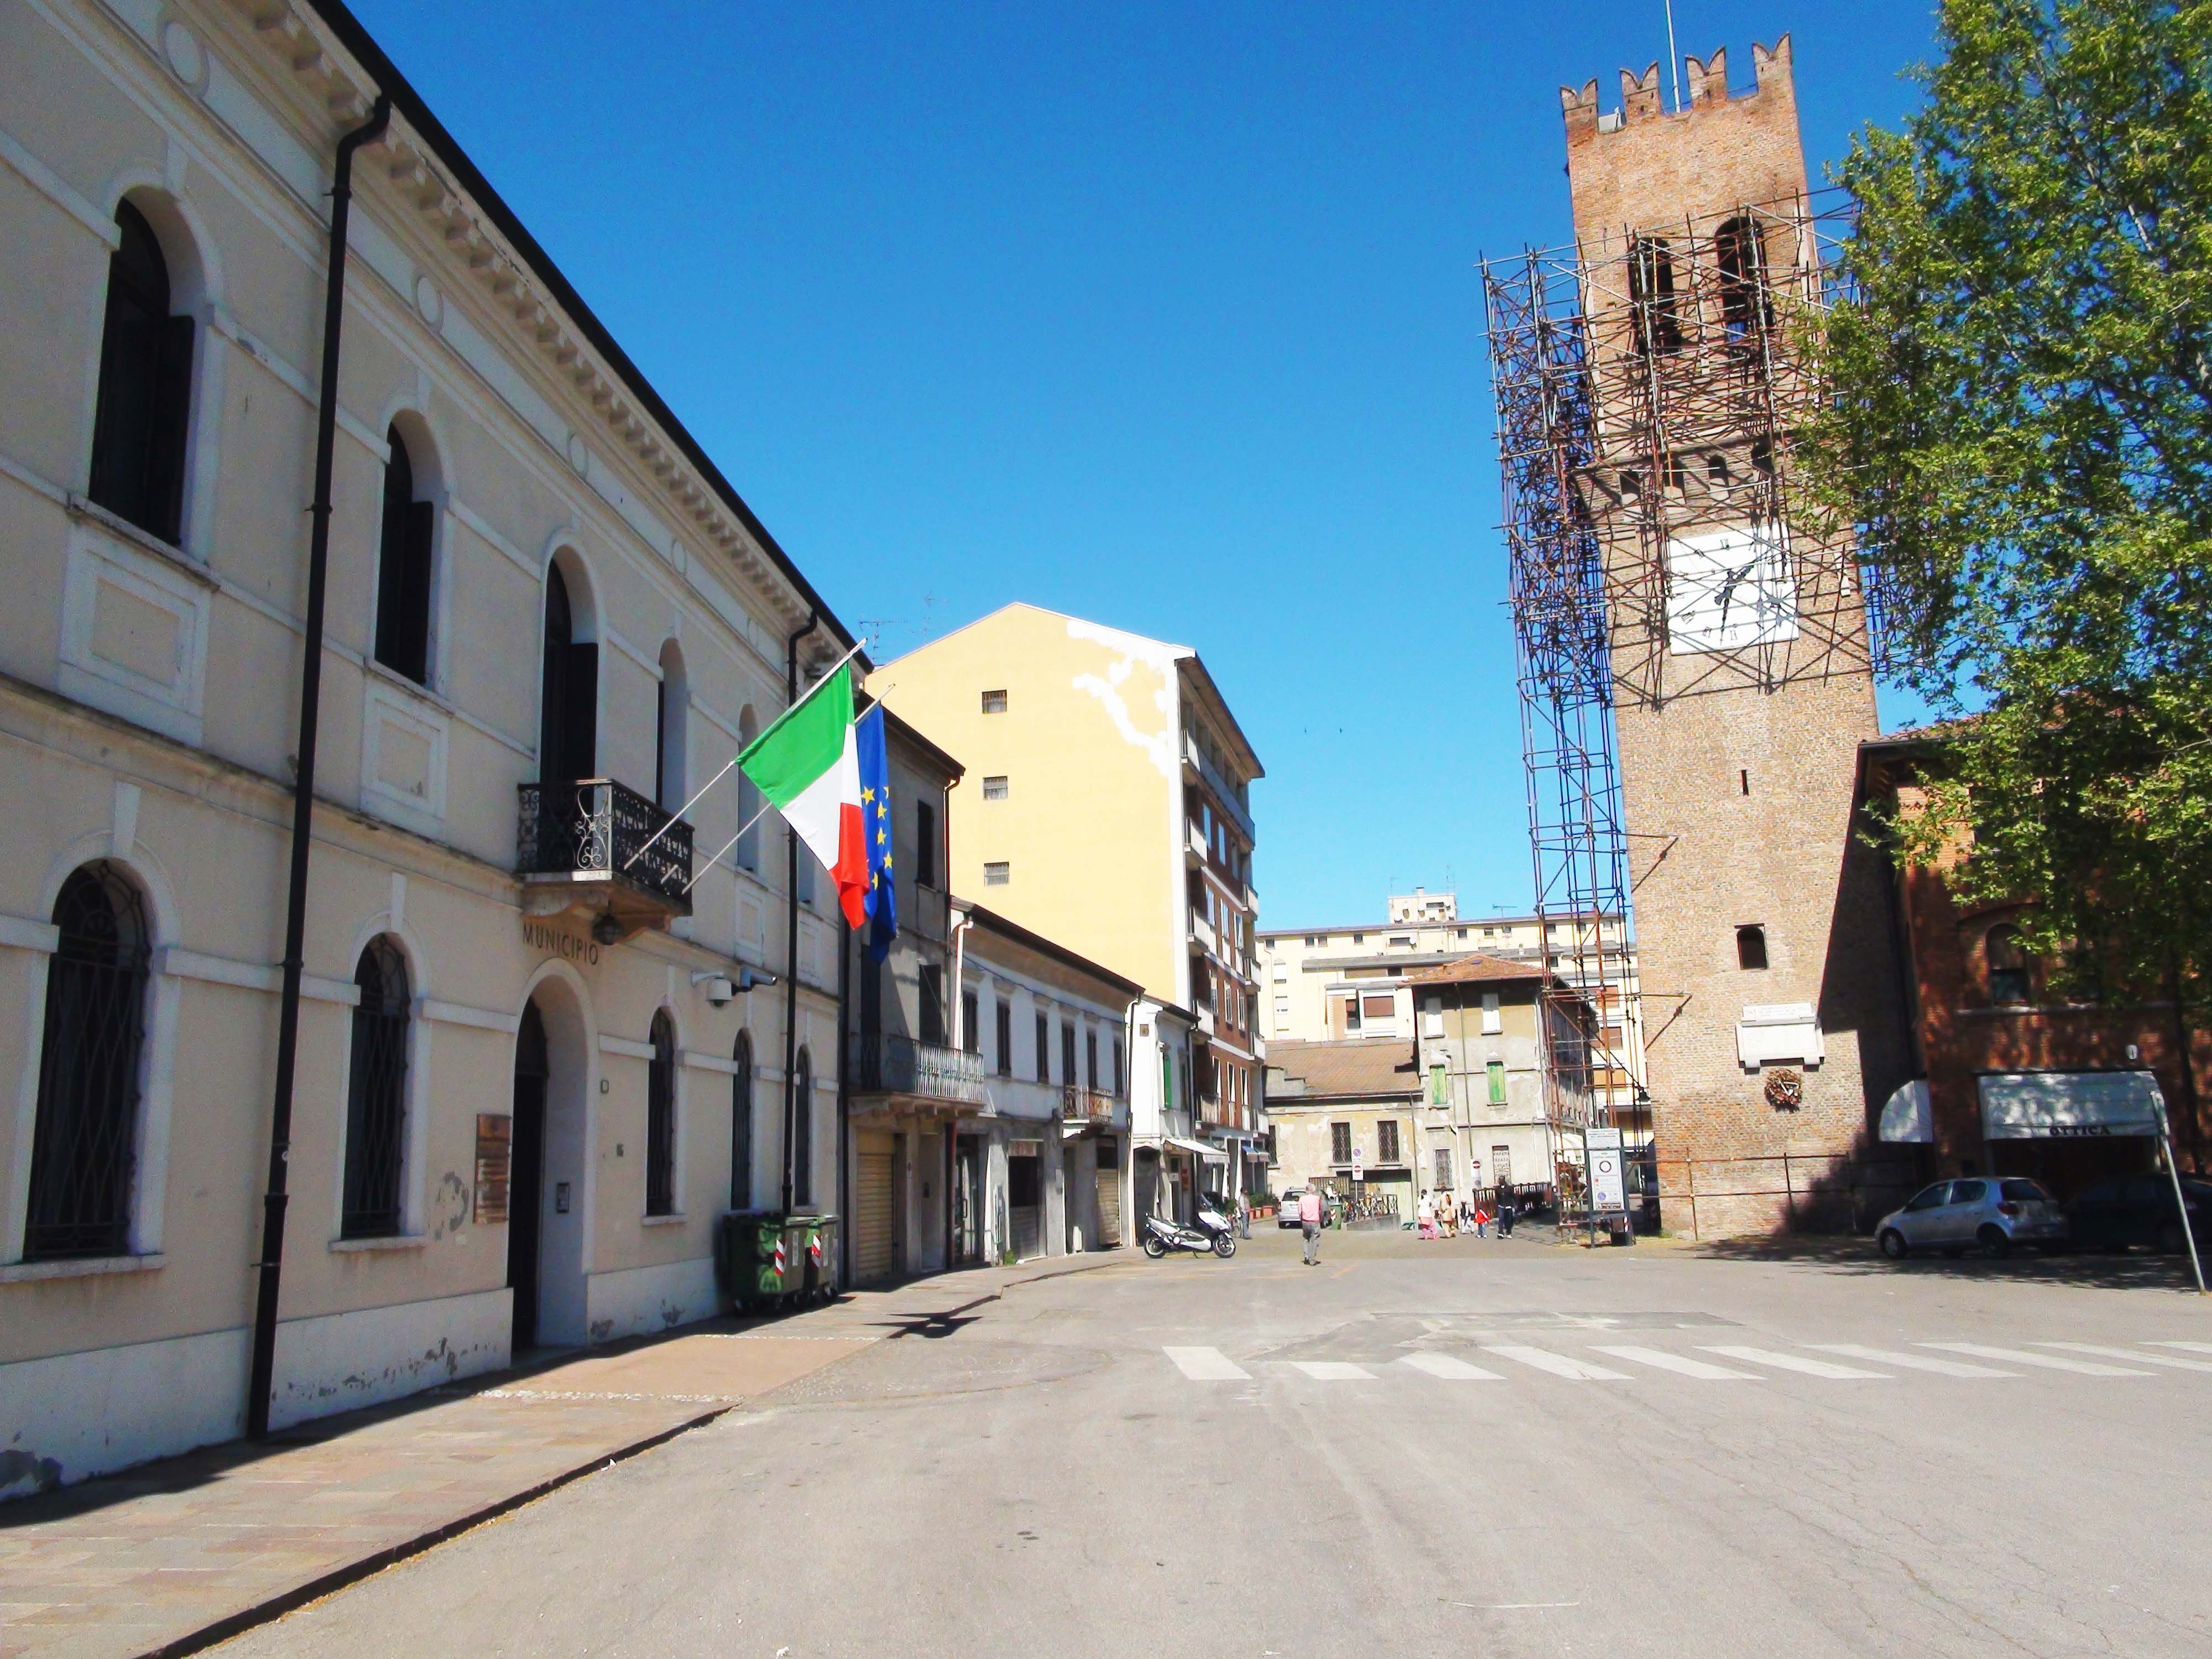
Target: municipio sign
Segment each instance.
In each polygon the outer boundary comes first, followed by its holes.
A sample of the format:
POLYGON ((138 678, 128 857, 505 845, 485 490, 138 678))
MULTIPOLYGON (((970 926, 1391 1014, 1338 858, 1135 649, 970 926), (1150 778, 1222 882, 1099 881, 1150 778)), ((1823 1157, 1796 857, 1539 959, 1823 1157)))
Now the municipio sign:
POLYGON ((1592 1127, 1585 1131, 1586 1155, 1589 1165, 1593 1211, 1599 1213, 1626 1210, 1620 1129, 1617 1127, 1592 1127))

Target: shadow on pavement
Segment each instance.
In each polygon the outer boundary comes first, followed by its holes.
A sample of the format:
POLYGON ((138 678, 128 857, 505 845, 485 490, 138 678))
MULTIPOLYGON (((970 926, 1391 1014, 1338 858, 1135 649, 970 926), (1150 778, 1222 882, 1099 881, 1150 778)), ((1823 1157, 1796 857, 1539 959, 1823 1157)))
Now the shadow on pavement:
POLYGON ((2080 1287, 2194 1292, 2194 1283, 2185 1258, 2137 1254, 2064 1253, 2049 1255, 2023 1252, 1996 1260, 1973 1251, 1954 1259, 1928 1254, 1893 1263, 1882 1256, 1872 1240, 1855 1236, 1796 1236, 1706 1241, 1683 1247, 1683 1254, 1692 1258, 1723 1261, 1810 1263, 1840 1273, 1940 1278, 1996 1282, 2015 1281, 2080 1287))

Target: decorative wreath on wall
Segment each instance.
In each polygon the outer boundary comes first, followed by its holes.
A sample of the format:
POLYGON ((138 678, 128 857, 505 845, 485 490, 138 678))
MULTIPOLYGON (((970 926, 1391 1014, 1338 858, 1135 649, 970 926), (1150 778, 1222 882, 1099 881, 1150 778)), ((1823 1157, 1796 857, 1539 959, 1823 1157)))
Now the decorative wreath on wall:
POLYGON ((1795 1069, 1784 1067, 1767 1073, 1764 1085, 1765 1098, 1771 1108, 1778 1110, 1796 1110, 1802 1106, 1803 1098, 1803 1081, 1801 1073, 1795 1069))

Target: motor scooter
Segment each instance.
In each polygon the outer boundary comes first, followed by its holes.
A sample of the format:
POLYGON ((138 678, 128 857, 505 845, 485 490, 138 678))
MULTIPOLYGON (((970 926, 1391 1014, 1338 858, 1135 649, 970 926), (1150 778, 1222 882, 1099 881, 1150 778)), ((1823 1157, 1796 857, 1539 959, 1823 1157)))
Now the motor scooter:
POLYGON ((1144 1216, 1142 1249, 1153 1260, 1162 1259, 1172 1249, 1212 1254, 1224 1260, 1235 1255, 1236 1241, 1232 1224, 1220 1213, 1201 1205, 1196 1226, 1186 1226, 1153 1216, 1144 1216))

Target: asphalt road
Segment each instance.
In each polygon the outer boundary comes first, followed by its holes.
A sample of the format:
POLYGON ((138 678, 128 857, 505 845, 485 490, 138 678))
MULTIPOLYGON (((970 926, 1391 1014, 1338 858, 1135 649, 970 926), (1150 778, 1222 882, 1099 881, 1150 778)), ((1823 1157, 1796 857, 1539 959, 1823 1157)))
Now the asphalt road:
POLYGON ((1295 1234, 1265 1232, 1231 1261, 1118 1259, 1113 1267, 1026 1286, 952 1320, 884 1326, 877 1344, 793 1387, 229 1644, 225 1656, 2201 1656, 2212 1651, 2212 1310, 2154 1262, 1925 1262, 1899 1273, 1857 1251, 1801 1260, 1717 1259, 1660 1245, 1603 1251, 1329 1233, 1321 1267, 1300 1265, 1295 1234))

